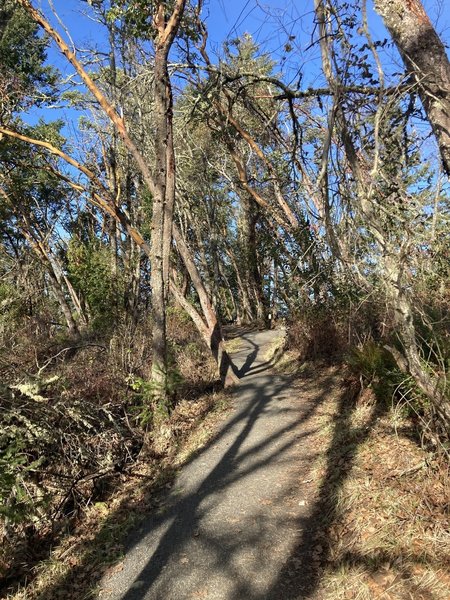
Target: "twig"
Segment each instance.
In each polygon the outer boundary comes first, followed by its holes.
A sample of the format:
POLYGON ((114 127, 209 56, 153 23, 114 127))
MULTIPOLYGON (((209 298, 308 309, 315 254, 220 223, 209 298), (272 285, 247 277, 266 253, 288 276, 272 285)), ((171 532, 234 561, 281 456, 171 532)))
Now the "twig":
POLYGON ((400 472, 395 472, 391 474, 391 477, 401 477, 412 474, 420 470, 427 465, 425 459, 414 466, 410 468, 404 470, 400 472))
POLYGON ((90 347, 97 347, 105 351, 107 350, 106 346, 99 344, 92 343, 88 343, 80 346, 72 346, 64 348, 58 352, 58 353, 51 357, 46 361, 42 367, 40 367, 35 377, 39 377, 43 370, 47 368, 51 362, 57 358, 62 354, 70 350, 79 350, 84 349, 90 347))

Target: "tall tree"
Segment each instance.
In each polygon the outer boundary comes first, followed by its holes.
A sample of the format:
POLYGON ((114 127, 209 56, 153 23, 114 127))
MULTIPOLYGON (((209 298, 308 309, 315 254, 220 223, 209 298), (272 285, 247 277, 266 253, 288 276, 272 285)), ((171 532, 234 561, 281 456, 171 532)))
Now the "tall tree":
POLYGON ((21 4, 56 42, 63 53, 73 65, 86 85, 110 119, 140 168, 143 178, 153 196, 151 257, 152 271, 153 356, 152 371, 157 395, 164 399, 166 395, 168 374, 166 328, 166 308, 168 288, 168 268, 175 189, 175 167, 173 149, 173 134, 171 129, 172 109, 171 89, 167 66, 169 52, 177 33, 184 12, 185 0, 177 0, 168 12, 164 3, 117 2, 115 8, 119 13, 138 14, 138 23, 131 22, 142 30, 145 25, 155 32, 148 37, 154 39, 155 51, 154 94, 155 108, 155 134, 156 143, 154 172, 152 173, 137 146, 130 136, 123 119, 118 113, 116 108, 104 95, 64 41, 41 14, 26 0, 20 0, 21 4))
POLYGON ((375 0, 375 7, 381 16, 397 47, 408 71, 414 77, 420 97, 437 140, 445 173, 450 176, 450 63, 444 45, 432 24, 420 0, 375 0))
POLYGON ((157 34, 155 42, 154 77, 155 162, 154 172, 155 182, 152 210, 152 232, 151 277, 153 316, 153 353, 152 378, 165 390, 167 386, 168 367, 166 329, 166 307, 168 299, 170 254, 172 238, 172 226, 175 201, 175 160, 173 136, 173 96, 168 67, 168 56, 181 22, 185 6, 185 0, 177 0, 172 12, 167 15, 165 3, 159 1, 155 6, 153 19, 157 34))

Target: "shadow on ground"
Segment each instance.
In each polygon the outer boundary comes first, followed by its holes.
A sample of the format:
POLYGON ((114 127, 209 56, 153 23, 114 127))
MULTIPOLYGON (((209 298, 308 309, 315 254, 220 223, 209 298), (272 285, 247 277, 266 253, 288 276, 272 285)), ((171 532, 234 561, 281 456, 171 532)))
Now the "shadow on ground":
MULTIPOLYGON (((154 553, 135 579, 135 583, 121 596, 122 600, 162 599, 161 595, 147 595, 172 557, 194 536, 199 535, 200 521, 205 515, 204 504, 211 496, 233 484, 237 477, 243 478, 250 473, 261 472, 272 460, 282 464, 290 445, 294 443, 291 439, 273 451, 271 444, 285 434, 287 429, 300 429, 316 412, 336 383, 334 377, 318 376, 313 368, 299 377, 304 389, 315 390, 301 417, 289 425, 270 432, 260 446, 245 448, 245 443, 256 422, 268 407, 274 394, 292 393, 292 378, 279 378, 269 385, 270 377, 262 378, 260 382, 243 380, 239 387, 239 395, 253 388, 255 400, 236 413, 207 445, 196 455, 197 459, 236 427, 241 429, 220 460, 196 489, 177 502, 169 500, 165 510, 158 515, 148 515, 147 523, 131 536, 125 551, 130 550, 163 524, 167 525, 154 553), (251 465, 236 473, 240 464, 251 456, 251 465), (317 391, 318 379, 321 387, 317 391)), ((329 530, 339 515, 337 500, 338 494, 350 474, 358 447, 367 439, 371 426, 385 409, 379 406, 374 406, 370 425, 359 428, 351 426, 351 416, 355 406, 355 398, 345 389, 341 389, 331 445, 326 452, 327 461, 325 474, 316 494, 316 501, 308 515, 294 518, 292 526, 300 531, 294 549, 268 590, 256 593, 247 579, 242 578, 233 566, 234 541, 216 537, 202 538, 210 553, 211 564, 223 570, 233 583, 233 589, 226 600, 281 600, 313 598, 319 586, 324 568, 328 565, 332 547, 329 530)), ((136 510, 125 501, 113 513, 109 515, 95 539, 86 545, 84 559, 63 578, 50 584, 37 596, 38 600, 54 600, 58 598, 88 598, 92 589, 100 582, 106 570, 105 562, 113 559, 115 553, 111 549, 111 536, 123 534, 117 527, 117 517, 126 510, 136 510)), ((254 346, 241 367, 235 371, 238 376, 267 372, 270 363, 254 363, 259 349, 254 346)), ((349 553, 342 562, 363 566, 369 572, 376 567, 372 558, 349 553)), ((175 472, 169 471, 164 474, 167 483, 174 482, 175 472)), ((380 561, 389 561, 395 557, 383 555, 379 557, 380 561)), ((299 436, 304 441, 313 431, 299 436)), ((247 538, 245 543, 252 544, 258 541, 247 538)), ((159 502, 164 503, 165 495, 159 495, 159 502)), ((262 521, 260 525, 263 534, 266 524, 262 521)), ((331 569, 338 569, 340 565, 331 564, 331 569)), ((144 481, 141 489, 149 487, 144 481)))
POLYGON ((248 373, 254 375, 263 373, 272 367, 276 361, 274 356, 272 358, 263 362, 260 361, 256 362, 258 354, 261 350, 261 346, 254 342, 248 334, 250 330, 245 329, 243 334, 239 336, 241 340, 245 342, 252 348, 239 369, 234 362, 231 365, 233 373, 240 379, 244 378, 248 373))
POLYGON ((351 417, 355 407, 357 398, 354 390, 344 389, 340 396, 333 428, 333 436, 326 453, 326 467, 313 510, 303 525, 303 530, 289 559, 266 596, 267 600, 280 600, 312 598, 320 583, 324 568, 327 566, 332 547, 332 542, 329 535, 331 526, 335 523, 339 515, 338 500, 339 493, 350 474, 358 448, 367 438, 373 425, 386 409, 382 406, 374 406, 369 424, 365 423, 362 427, 352 428, 351 417))
MULTIPOLYGON (((201 457, 211 445, 216 444, 234 427, 241 427, 241 431, 217 465, 204 479, 199 488, 180 502, 168 507, 160 516, 151 518, 151 526, 146 525, 138 534, 132 535, 125 552, 139 543, 141 539, 148 536, 164 522, 170 523, 153 556, 138 577, 139 581, 145 580, 145 585, 138 588, 132 588, 123 596, 123 600, 136 600, 144 598, 149 588, 158 578, 163 568, 174 554, 183 546, 185 542, 193 537, 198 529, 200 520, 204 514, 200 505, 211 495, 232 485, 236 478, 245 478, 248 473, 264 469, 269 462, 282 459, 283 453, 293 441, 285 444, 258 461, 258 455, 288 429, 282 428, 270 434, 261 446, 251 448, 241 453, 238 460, 236 455, 244 445, 249 434, 270 400, 262 387, 256 390, 257 401, 236 415, 210 442, 196 457, 201 457), (240 471, 239 475, 234 475, 238 461, 251 460, 253 454, 256 458, 246 471, 240 471)), ((39 600, 53 600, 59 597, 69 598, 71 589, 77 590, 73 598, 85 597, 91 587, 100 581, 106 569, 100 565, 103 554, 104 539, 109 540, 115 527, 116 514, 124 510, 122 505, 104 523, 102 529, 93 543, 88 545, 86 559, 74 568, 66 577, 41 592, 38 596, 39 600)), ((234 582, 234 597, 250 599, 255 597, 247 582, 239 579, 232 566, 233 542, 226 544, 224 540, 202 538, 210 549, 212 562, 228 572, 230 577, 234 582)), ((284 379, 273 390, 278 394, 289 390, 290 380, 284 379)), ((240 393, 245 392, 249 385, 254 389, 254 384, 242 383, 239 387, 240 393)), ((304 416, 305 421, 309 418, 317 406, 311 406, 304 416)), ((246 539, 247 544, 253 545, 258 540, 246 539)), ((172 482, 175 474, 170 472, 167 479, 172 482)), ((295 428, 300 423, 295 423, 288 428, 295 428)), ((318 401, 323 401, 325 394, 318 401)))

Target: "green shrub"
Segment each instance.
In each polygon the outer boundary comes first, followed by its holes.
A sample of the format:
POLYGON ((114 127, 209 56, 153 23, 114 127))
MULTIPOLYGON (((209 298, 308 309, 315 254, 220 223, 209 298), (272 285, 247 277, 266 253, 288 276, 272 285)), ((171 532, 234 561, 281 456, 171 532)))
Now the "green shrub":
POLYGON ((74 237, 70 242, 67 253, 69 276, 73 285, 86 301, 89 307, 91 315, 91 327, 95 330, 109 330, 116 323, 123 305, 123 284, 119 274, 114 274, 112 268, 112 258, 111 249, 98 240, 81 241, 74 237))
POLYGON ((179 387, 183 382, 183 378, 177 369, 172 366, 169 370, 166 380, 166 389, 161 390, 159 384, 152 380, 146 380, 140 377, 131 375, 127 377, 127 382, 131 389, 137 393, 137 398, 138 418, 141 426, 147 426, 150 424, 157 425, 169 417, 171 409, 179 387), (164 395, 160 393, 164 391, 164 395))
POLYGON ((38 513, 40 508, 45 502, 45 496, 32 493, 36 491, 35 486, 31 486, 30 477, 45 460, 41 457, 30 462, 27 452, 26 444, 19 431, 14 434, 11 430, 2 435, 0 441, 0 516, 15 524, 19 524, 30 519, 38 513))
POLYGON ((352 348, 346 357, 346 362, 349 367, 352 374, 360 380, 363 386, 372 388, 379 400, 382 401, 390 400, 396 392, 400 392, 403 385, 403 391, 406 392, 408 386, 406 385, 409 380, 398 368, 390 352, 379 343, 369 340, 359 347, 352 348))

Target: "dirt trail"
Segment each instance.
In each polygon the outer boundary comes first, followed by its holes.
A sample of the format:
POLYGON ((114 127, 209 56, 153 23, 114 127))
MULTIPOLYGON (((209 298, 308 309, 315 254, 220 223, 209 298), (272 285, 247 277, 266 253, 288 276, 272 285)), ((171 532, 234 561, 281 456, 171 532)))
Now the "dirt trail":
POLYGON ((308 534, 316 485, 308 475, 319 450, 314 442, 317 423, 314 418, 316 409, 336 385, 334 374, 320 374, 294 382, 272 373, 265 354, 280 331, 253 331, 242 334, 239 349, 233 356, 241 382, 234 392, 233 407, 210 444, 183 468, 159 513, 150 518, 133 537, 121 568, 103 582, 99 598, 109 600, 250 600, 304 598, 310 577, 307 568, 312 550, 308 534))

